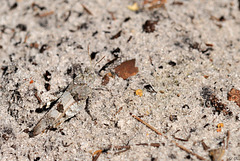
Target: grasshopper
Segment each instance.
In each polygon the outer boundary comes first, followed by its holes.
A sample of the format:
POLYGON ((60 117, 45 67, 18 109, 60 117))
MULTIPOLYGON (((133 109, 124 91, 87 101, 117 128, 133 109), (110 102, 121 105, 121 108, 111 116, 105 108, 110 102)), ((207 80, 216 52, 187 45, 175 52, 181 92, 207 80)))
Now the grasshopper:
POLYGON ((43 132, 48 129, 56 128, 62 124, 63 122, 76 115, 80 110, 85 108, 87 99, 91 94, 92 93, 92 89, 89 85, 89 81, 91 84, 91 80, 88 79, 92 77, 87 69, 86 71, 79 74, 74 78, 72 83, 68 86, 61 96, 57 99, 52 107, 39 121, 35 126, 29 133, 29 137, 33 137, 43 132))

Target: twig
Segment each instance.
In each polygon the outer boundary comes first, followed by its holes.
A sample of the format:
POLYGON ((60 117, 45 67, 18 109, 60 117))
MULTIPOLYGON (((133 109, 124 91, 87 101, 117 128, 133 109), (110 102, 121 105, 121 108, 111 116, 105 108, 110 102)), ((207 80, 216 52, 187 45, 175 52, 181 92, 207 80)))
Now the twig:
POLYGON ((124 107, 120 107, 116 113, 113 115, 116 116, 123 108, 124 107))
POLYGON ((44 12, 44 13, 37 15, 42 18, 42 17, 46 17, 51 15, 54 14, 54 11, 47 11, 49 12, 44 12))
POLYGON ((102 150, 99 150, 95 151, 92 155, 92 161, 97 161, 97 160, 102 152, 102 150))
POLYGON ((210 149, 210 146, 209 148, 203 140, 201 141, 203 149, 206 151, 210 149))
POLYGON ((159 135, 162 135, 162 133, 161 133, 156 129, 144 121, 138 117, 136 116, 131 114, 129 114, 133 116, 132 117, 136 119, 140 122, 145 125, 159 135))
POLYGON ((94 15, 92 13, 85 5, 81 4, 83 8, 89 15, 94 15))
POLYGON ((114 153, 115 155, 125 152, 130 149, 130 146, 128 145, 126 146, 115 146, 114 149, 119 150, 118 152, 114 153), (120 152, 120 150, 121 150, 121 151, 120 152))
POLYGON ((41 98, 40 98, 37 93, 36 91, 34 95, 38 101, 39 104, 43 103, 42 102, 41 98))
POLYGON ((207 160, 203 157, 202 157, 188 149, 183 146, 178 144, 178 143, 173 140, 168 139, 168 137, 159 132, 159 131, 144 121, 138 117, 134 115, 133 115, 130 113, 131 116, 140 122, 145 125, 159 135, 161 135, 165 137, 166 139, 171 140, 169 141, 175 144, 175 145, 184 151, 190 154, 196 156, 198 159, 203 160, 207 160))
POLYGON ((230 135, 230 131, 228 129, 227 134, 227 142, 226 149, 228 149, 229 141, 230 135))

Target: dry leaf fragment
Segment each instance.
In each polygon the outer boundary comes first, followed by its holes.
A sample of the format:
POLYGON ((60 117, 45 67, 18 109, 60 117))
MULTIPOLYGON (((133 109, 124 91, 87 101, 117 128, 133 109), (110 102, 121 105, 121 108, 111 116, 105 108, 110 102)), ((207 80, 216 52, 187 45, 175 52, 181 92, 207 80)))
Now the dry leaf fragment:
POLYGON ((133 60, 129 60, 122 63, 118 66, 115 69, 115 71, 117 75, 125 80, 131 76, 133 76, 137 74, 138 72, 138 67, 135 67, 135 59, 131 59, 133 60))
POLYGON ((29 45, 31 49, 32 48, 38 49, 39 48, 39 44, 37 43, 32 43, 29 45))
POLYGON ((108 84, 110 79, 109 78, 109 77, 113 77, 112 73, 110 72, 106 74, 105 74, 103 78, 102 79, 102 85, 107 85, 108 84))
POLYGON ((240 90, 238 90, 234 88, 233 87, 230 91, 229 93, 228 91, 228 94, 227 99, 230 101, 234 101, 240 108, 240 90))
POLYGON ((128 9, 132 11, 138 11, 139 9, 138 4, 136 2, 132 5, 127 6, 128 9))

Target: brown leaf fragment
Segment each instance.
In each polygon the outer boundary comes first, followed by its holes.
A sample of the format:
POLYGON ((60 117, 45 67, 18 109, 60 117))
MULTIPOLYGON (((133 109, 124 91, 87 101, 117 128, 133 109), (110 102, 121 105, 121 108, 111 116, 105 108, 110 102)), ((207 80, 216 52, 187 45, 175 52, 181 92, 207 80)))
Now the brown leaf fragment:
POLYGON ((103 78, 102 79, 102 83, 101 84, 105 86, 106 85, 108 84, 110 79, 109 78, 108 74, 105 74, 103 78))
POLYGON ((161 146, 160 145, 159 143, 151 143, 150 146, 157 147, 157 148, 161 146))
POLYGON ((118 66, 115 69, 115 71, 117 75, 125 80, 131 76, 133 76, 137 74, 138 72, 138 67, 135 67, 135 59, 131 59, 133 60, 129 60, 122 63, 118 66))
POLYGON ((204 75, 204 77, 206 80, 209 76, 208 75, 204 75))
POLYGON ((234 88, 233 87, 230 91, 229 93, 228 91, 228 94, 227 99, 230 101, 234 101, 240 108, 240 90, 238 90, 234 88))
POLYGON ((39 48, 39 44, 37 43, 32 43, 29 45, 31 49, 32 48, 38 49, 39 48))
POLYGON ((144 32, 149 33, 156 31, 155 30, 155 26, 157 23, 157 21, 155 21, 147 20, 143 25, 142 27, 144 32))

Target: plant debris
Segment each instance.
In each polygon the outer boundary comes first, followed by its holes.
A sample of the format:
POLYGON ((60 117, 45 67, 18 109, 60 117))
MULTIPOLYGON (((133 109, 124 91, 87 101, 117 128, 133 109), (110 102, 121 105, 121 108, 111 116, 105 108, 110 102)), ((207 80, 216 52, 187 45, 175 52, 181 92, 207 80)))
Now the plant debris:
POLYGON ((83 8, 89 15, 94 15, 92 13, 85 5, 81 4, 83 8))
POLYGON ((36 91, 34 95, 38 101, 39 104, 43 103, 42 102, 41 98, 40 98, 37 93, 36 91))
POLYGON ((135 2, 134 4, 130 5, 127 6, 128 9, 132 11, 138 11, 139 10, 138 3, 135 2))
MULTIPOLYGON (((166 0, 152 0, 150 3, 150 7, 147 8, 150 10, 157 8, 161 8, 161 7, 165 8, 165 3, 168 1, 166 0)), ((146 4, 150 2, 147 2, 147 0, 144 1, 145 5, 146 4)))
POLYGON ((143 25, 142 27, 144 32, 149 33, 156 31, 155 30, 155 25, 156 25, 158 21, 147 20, 143 25))
POLYGON ((128 145, 126 146, 116 146, 113 148, 119 151, 113 154, 115 154, 115 155, 125 152, 130 149, 130 146, 128 145))
POLYGON ((122 63, 118 66, 115 69, 115 71, 117 75, 125 80, 131 76, 133 76, 137 74, 138 72, 138 67, 135 67, 135 59, 131 59, 133 60, 129 60, 122 63))
POLYGON ((216 96, 208 87, 203 87, 205 88, 202 88, 201 96, 205 99, 205 106, 208 107, 214 107, 213 113, 217 112, 219 115, 222 111, 224 115, 227 115, 232 116, 232 112, 229 109, 226 104, 222 103, 216 96))
POLYGON ((174 5, 179 5, 179 6, 184 4, 184 3, 179 1, 175 1, 171 4, 174 5))
POLYGON ((228 91, 228 94, 227 99, 230 101, 234 101, 240 108, 240 90, 238 90, 234 88, 233 87, 230 91, 229 93, 228 91))
POLYGON ((99 150, 95 151, 92 155, 92 161, 97 161, 97 160, 101 154, 102 152, 102 150, 99 150))
POLYGON ((178 144, 176 141, 172 140, 171 140, 165 135, 164 135, 155 128, 144 121, 138 117, 130 113, 131 116, 146 126, 157 134, 162 136, 166 139, 171 141, 170 142, 174 144, 182 150, 190 154, 195 156, 200 160, 207 160, 203 157, 202 157, 188 149, 183 146, 178 144))
POLYGON ((105 86, 106 85, 108 84, 110 79, 109 78, 109 77, 113 77, 112 73, 110 72, 106 74, 105 74, 103 78, 102 79, 102 83, 101 84, 105 86))
POLYGON ((111 40, 119 38, 121 36, 122 30, 121 30, 109 39, 111 39, 111 40))

